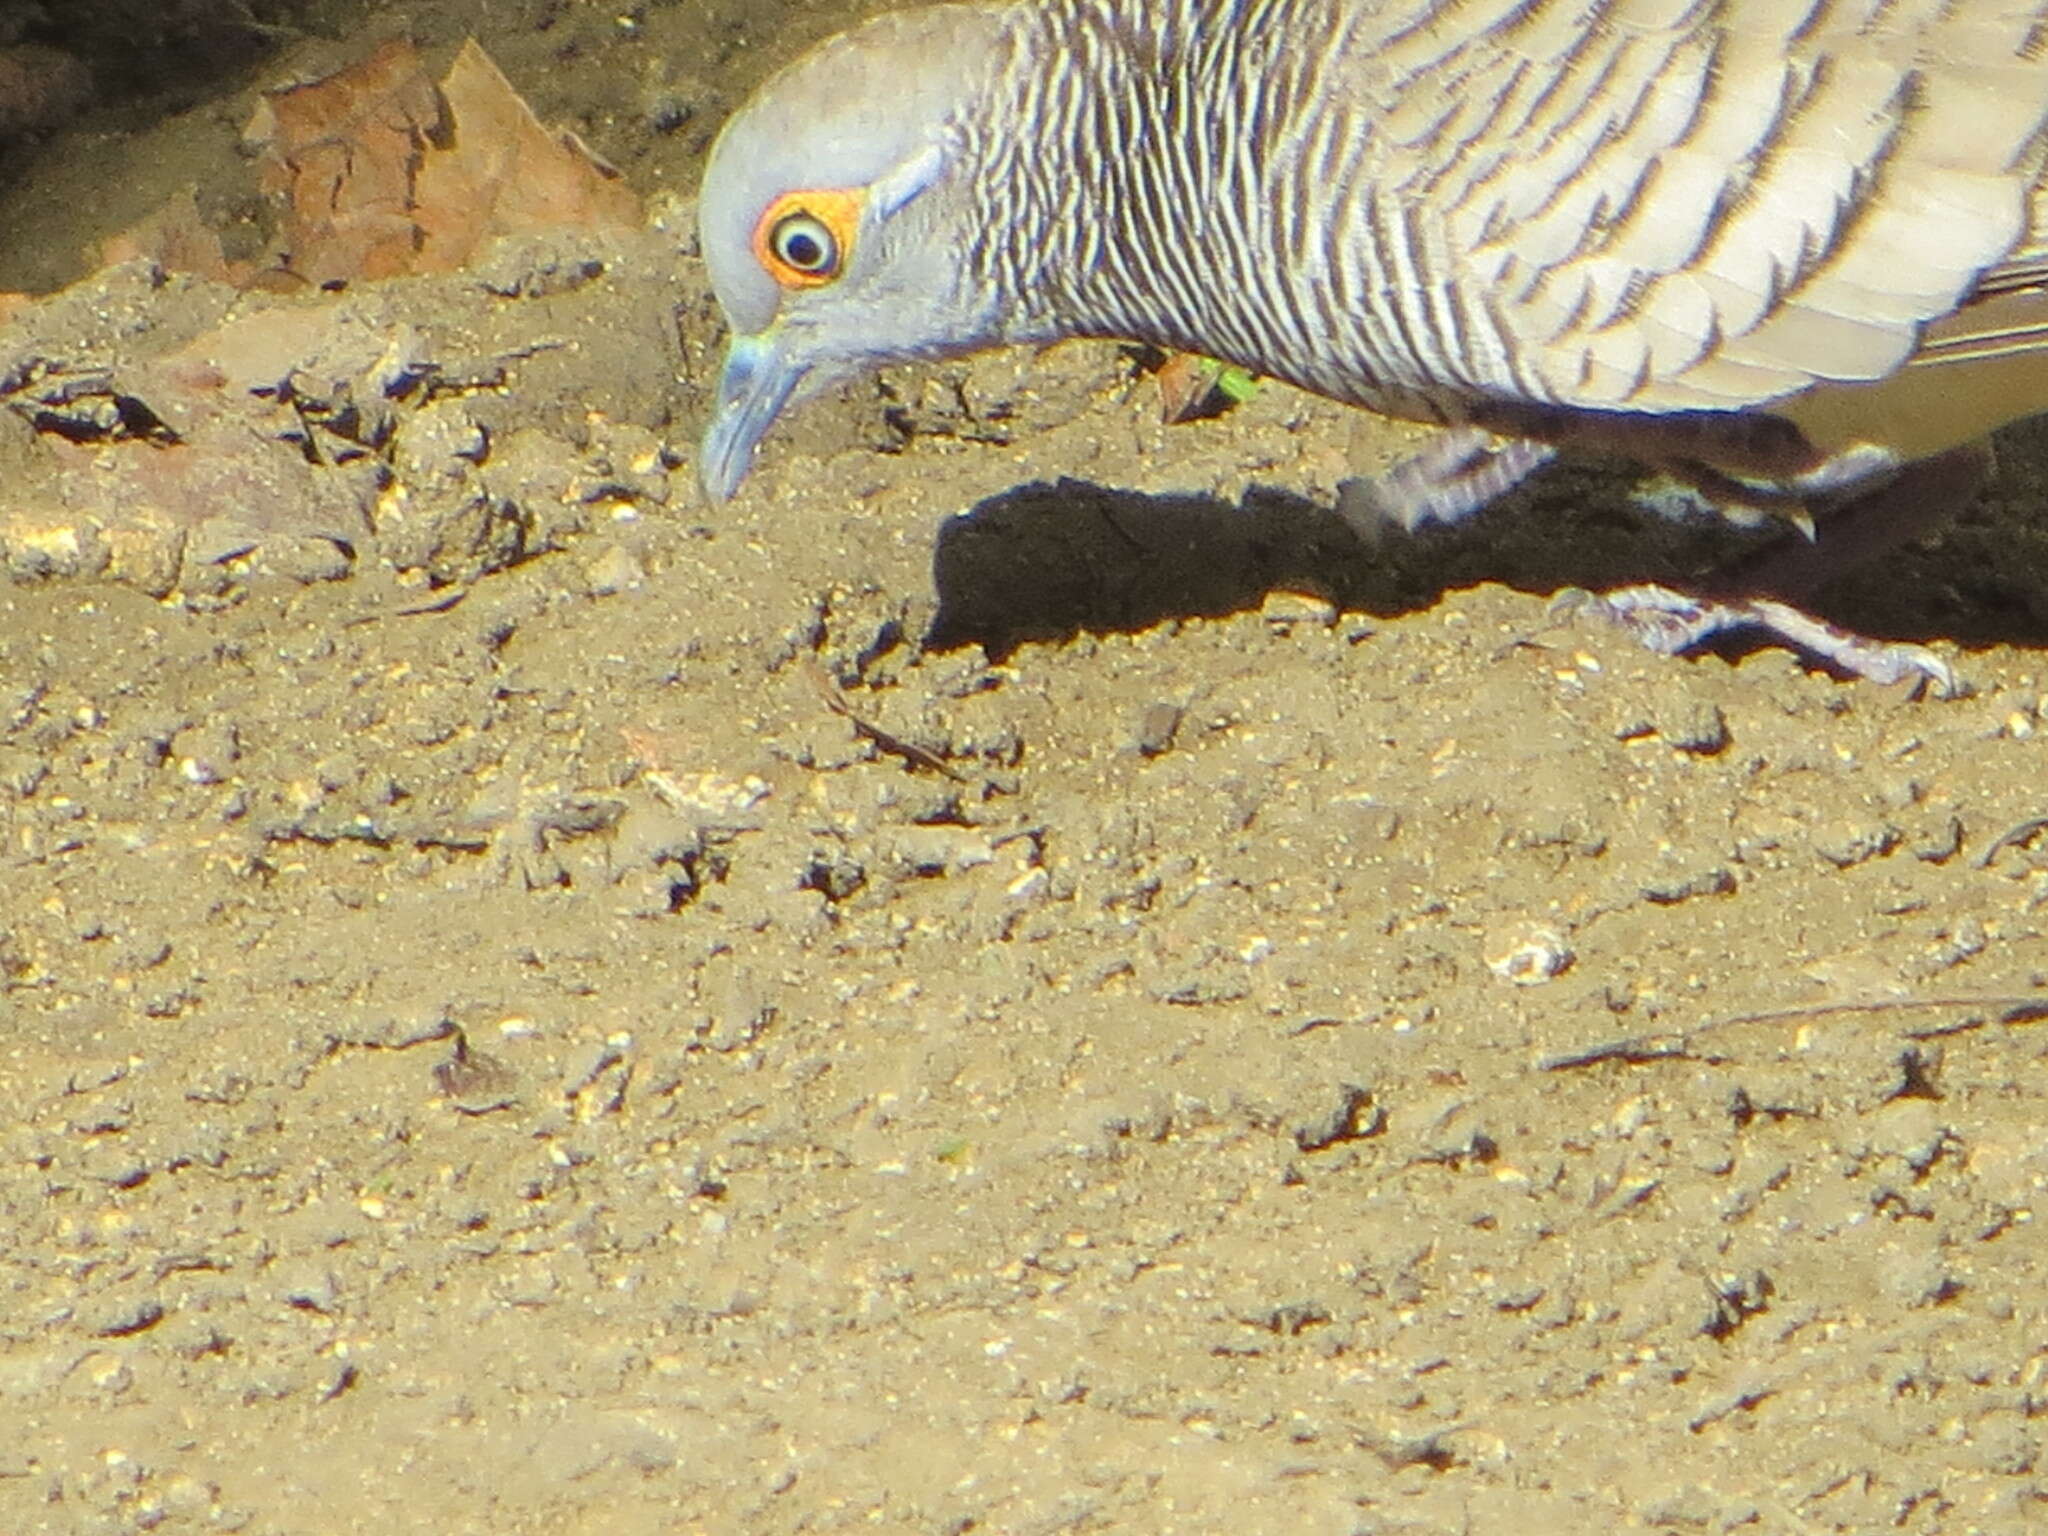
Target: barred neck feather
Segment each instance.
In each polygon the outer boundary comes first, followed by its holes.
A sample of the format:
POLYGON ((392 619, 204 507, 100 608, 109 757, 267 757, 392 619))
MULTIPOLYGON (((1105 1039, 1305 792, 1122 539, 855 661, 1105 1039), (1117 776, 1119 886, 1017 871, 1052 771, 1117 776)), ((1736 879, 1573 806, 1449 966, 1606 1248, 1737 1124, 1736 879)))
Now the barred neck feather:
POLYGON ((1373 126, 1363 104, 1332 94, 1331 64, 1356 55, 1366 8, 1320 0, 1059 0, 1021 10, 1014 66, 983 144, 981 239, 973 253, 980 280, 1026 298, 1015 327, 1022 337, 1085 334, 1127 337, 1231 359, 1334 396, 1383 406, 1402 383, 1464 382, 1458 365, 1429 344, 1403 352, 1403 336, 1418 328, 1399 300, 1444 281, 1392 202, 1372 195, 1373 126), (1391 247, 1331 238, 1335 230, 1375 228, 1391 247))
POLYGON ((1432 420, 1457 419, 1486 399, 1632 412, 1743 409, 1828 384, 1881 380, 1916 355, 1925 330, 2044 243, 2035 210, 2048 99, 2048 0, 1979 5, 1910 0, 1042 0, 1012 12, 1012 53, 995 101, 959 122, 974 202, 973 280, 1012 297, 1011 336, 1114 335, 1220 356, 1342 399, 1432 420))

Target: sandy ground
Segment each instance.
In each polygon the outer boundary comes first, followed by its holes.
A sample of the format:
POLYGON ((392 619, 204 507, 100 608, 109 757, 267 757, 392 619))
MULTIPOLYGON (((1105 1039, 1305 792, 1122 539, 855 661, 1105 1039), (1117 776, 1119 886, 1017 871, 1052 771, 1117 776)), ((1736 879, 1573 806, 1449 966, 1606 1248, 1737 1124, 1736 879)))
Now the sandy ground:
MULTIPOLYGON (((419 378, 378 437, 329 409, 295 478, 220 482, 204 518, 153 515, 124 479, 62 479, 19 366, 82 358, 143 398, 182 345, 246 311, 227 291, 117 268, 0 331, 14 409, 0 412, 0 1071, 0 1531, 1573 1533, 1578 1531, 2019 1533, 2048 1525, 2048 1251, 2041 1229, 2048 1035, 2048 560, 2040 450, 2015 437, 1999 482, 1942 537, 1830 593, 1830 618, 1943 648, 1973 691, 1939 702, 1814 673, 1780 650, 1669 660, 1545 606, 1557 588, 1697 568, 1719 536, 1649 517, 1611 471, 1556 474, 1468 529, 1364 548, 1329 511, 1333 483, 1399 437, 1277 388, 1223 418, 1170 429, 1119 349, 1096 345, 891 375, 805 413, 731 507, 702 504, 689 465, 717 333, 680 215, 705 136, 737 94, 846 6, 410 6, 441 58, 473 28, 545 116, 575 119, 656 209, 650 230, 581 251, 522 243, 473 273, 273 303, 317 340, 330 407, 406 326, 419 378)), ((292 52, 154 128, 78 130, 49 144, 10 197, 51 214, 36 260, 59 270, 116 210, 201 182, 203 207, 240 197, 234 132, 292 52), (62 189, 93 174, 119 184, 91 205, 62 189)))

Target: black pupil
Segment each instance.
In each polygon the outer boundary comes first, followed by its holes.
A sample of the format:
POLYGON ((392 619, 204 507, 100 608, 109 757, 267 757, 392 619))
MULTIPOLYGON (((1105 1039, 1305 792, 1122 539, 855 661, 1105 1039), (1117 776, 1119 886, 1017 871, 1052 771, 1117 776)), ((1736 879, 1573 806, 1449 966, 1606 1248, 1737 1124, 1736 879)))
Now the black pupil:
POLYGON ((824 244, 816 235, 801 228, 786 233, 782 250, 784 257, 791 265, 803 270, 811 270, 823 265, 826 255, 824 244))

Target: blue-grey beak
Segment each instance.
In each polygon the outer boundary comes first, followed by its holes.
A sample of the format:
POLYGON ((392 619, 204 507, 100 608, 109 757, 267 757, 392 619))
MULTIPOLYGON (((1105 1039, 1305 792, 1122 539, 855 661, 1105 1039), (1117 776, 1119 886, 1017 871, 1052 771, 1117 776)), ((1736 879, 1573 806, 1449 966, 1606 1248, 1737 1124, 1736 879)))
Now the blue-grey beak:
POLYGON ((700 482, 708 498, 719 503, 730 499, 746 478, 760 441, 808 371, 795 363, 778 347, 775 327, 752 335, 736 334, 731 338, 719 383, 716 404, 702 441, 699 468, 700 482))

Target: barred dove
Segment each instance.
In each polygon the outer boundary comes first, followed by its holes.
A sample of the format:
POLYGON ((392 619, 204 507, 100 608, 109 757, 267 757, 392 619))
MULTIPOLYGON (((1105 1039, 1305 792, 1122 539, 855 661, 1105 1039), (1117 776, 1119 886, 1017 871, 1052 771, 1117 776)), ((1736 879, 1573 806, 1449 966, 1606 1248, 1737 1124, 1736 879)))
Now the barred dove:
MULTIPOLYGON (((879 363, 1084 335, 1135 339, 1225 359, 1339 400, 1455 429, 1442 446, 1379 481, 1374 498, 1406 522, 1458 518, 1526 474, 1563 442, 1614 450, 1677 475, 1724 503, 1820 515, 1822 537, 1872 507, 1876 524, 1907 528, 1995 426, 2048 409, 2048 0, 1028 0, 892 12, 826 44, 770 81, 721 133, 701 189, 701 248, 733 335, 700 465, 709 495, 734 493, 764 432, 789 402, 879 363)), ((1765 579, 1785 597, 1813 584, 1796 554, 1765 579)), ((1681 600, 1651 600, 1686 643, 1698 618, 1681 600)))

